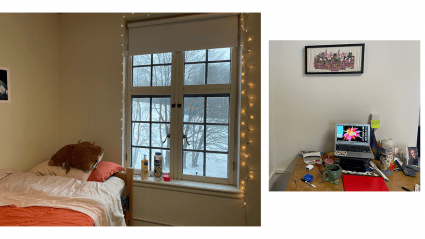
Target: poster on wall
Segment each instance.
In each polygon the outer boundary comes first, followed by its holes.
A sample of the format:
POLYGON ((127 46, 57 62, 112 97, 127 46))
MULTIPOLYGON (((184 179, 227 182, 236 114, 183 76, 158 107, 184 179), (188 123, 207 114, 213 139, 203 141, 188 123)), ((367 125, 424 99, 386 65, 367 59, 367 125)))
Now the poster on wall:
POLYGON ((8 103, 10 106, 11 101, 10 96, 10 73, 8 68, 0 67, 0 103, 8 103))
POLYGON ((363 73, 364 65, 364 56, 365 44, 342 44, 340 45, 327 45, 305 46, 305 74, 336 74, 363 73))

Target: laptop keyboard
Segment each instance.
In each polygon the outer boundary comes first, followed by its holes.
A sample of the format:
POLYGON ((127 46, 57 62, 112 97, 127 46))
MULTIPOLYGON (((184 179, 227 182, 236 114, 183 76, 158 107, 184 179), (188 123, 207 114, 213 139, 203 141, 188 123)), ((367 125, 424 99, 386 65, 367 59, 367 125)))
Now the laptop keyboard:
POLYGON ((339 151, 359 152, 367 152, 367 153, 371 152, 370 149, 371 148, 367 146, 355 145, 351 145, 337 144, 336 146, 336 150, 339 151))

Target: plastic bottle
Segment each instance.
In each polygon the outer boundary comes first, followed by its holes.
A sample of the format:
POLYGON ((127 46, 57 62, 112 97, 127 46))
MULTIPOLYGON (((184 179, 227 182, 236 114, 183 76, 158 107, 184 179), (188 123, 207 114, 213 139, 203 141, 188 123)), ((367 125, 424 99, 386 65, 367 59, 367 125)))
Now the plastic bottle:
POLYGON ((158 181, 161 181, 162 179, 162 154, 160 152, 156 152, 154 158, 154 179, 158 181))
POLYGON ((149 174, 148 169, 149 169, 148 165, 149 167, 149 162, 147 158, 145 157, 148 155, 144 155, 144 157, 141 162, 141 179, 148 179, 149 174))
POLYGON ((394 161, 394 141, 391 139, 386 139, 382 141, 382 148, 380 160, 380 168, 383 173, 387 176, 391 176, 393 173, 394 168, 396 167, 394 161))

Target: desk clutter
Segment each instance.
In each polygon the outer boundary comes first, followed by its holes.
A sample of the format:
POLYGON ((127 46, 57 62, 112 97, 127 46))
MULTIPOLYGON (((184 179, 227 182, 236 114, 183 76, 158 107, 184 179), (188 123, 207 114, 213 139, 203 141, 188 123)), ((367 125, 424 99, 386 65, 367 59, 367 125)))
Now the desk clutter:
MULTIPOLYGON (((390 190, 420 191, 419 180, 408 179, 416 177, 416 173, 420 171, 419 167, 415 165, 410 165, 398 159, 390 161, 388 165, 388 158, 392 158, 388 149, 386 154, 381 153, 384 152, 381 147, 379 160, 369 159, 363 159, 340 157, 333 152, 325 153, 317 151, 301 151, 298 157, 302 158, 302 162, 305 174, 300 173, 303 171, 300 166, 296 173, 293 173, 294 181, 298 191, 304 185, 308 185, 306 190, 315 190, 315 188, 325 188, 331 191, 337 191, 341 190, 348 191, 390 191, 387 185, 397 185, 395 190, 392 186, 390 190), (391 165, 391 174, 384 173, 381 169, 386 166, 388 171, 391 165), (393 172, 397 172, 397 177, 391 177, 393 172), (301 185, 297 184, 297 180, 302 180, 301 185), (389 177, 396 181, 390 183, 389 177), (406 180, 406 185, 402 184, 406 180)), ((393 142, 386 142, 384 148, 393 142)), ((394 155, 400 157, 399 153, 394 155)))

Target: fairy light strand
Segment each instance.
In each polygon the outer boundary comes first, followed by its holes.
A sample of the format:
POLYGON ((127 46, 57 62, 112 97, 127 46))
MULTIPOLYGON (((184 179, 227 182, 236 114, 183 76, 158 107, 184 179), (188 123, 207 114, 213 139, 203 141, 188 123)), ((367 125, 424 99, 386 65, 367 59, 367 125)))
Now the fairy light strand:
POLYGON ((257 99, 254 97, 253 88, 255 87, 254 83, 250 81, 250 71, 255 69, 255 64, 250 64, 249 57, 252 52, 251 51, 250 46, 254 39, 253 37, 248 35, 253 32, 245 27, 245 21, 249 15, 247 14, 241 13, 241 22, 242 42, 241 46, 242 50, 242 68, 241 91, 242 97, 246 98, 245 102, 246 102, 245 106, 241 110, 241 118, 243 118, 241 121, 241 135, 245 140, 245 144, 241 144, 241 166, 245 168, 246 172, 246 177, 241 176, 241 180, 240 189, 243 193, 241 196, 244 208, 245 208, 245 214, 246 224, 248 224, 247 215, 247 201, 245 191, 248 185, 249 180, 255 179, 254 178, 253 172, 249 166, 249 161, 251 156, 249 150, 250 146, 253 142, 252 138, 250 137, 254 130, 251 124, 255 119, 253 107, 254 105, 253 101, 257 99))
MULTIPOLYGON (((254 178, 253 172, 249 166, 250 155, 249 150, 250 146, 253 142, 249 135, 251 133, 256 130, 249 124, 255 120, 253 107, 255 98, 252 89, 256 86, 249 80, 250 71, 255 69, 255 64, 249 64, 249 56, 251 53, 250 45, 255 39, 247 35, 253 32, 245 27, 245 20, 250 16, 246 13, 241 13, 241 24, 242 44, 240 45, 242 50, 242 77, 241 81, 242 87, 241 92, 242 96, 246 98, 246 107, 241 109, 241 119, 244 115, 246 119, 241 120, 241 135, 245 140, 245 144, 242 144, 240 151, 243 157, 241 157, 241 166, 246 168, 246 176, 241 178, 240 189, 242 193, 241 197, 244 208, 245 214, 246 225, 248 224, 247 213, 247 200, 245 195, 245 191, 248 185, 249 180, 254 178)), ((125 18, 125 14, 123 17, 123 24, 120 25, 124 32, 125 18)), ((123 65, 124 61, 125 49, 123 42, 121 46, 123 49, 123 65)), ((121 34, 124 40, 124 33, 121 34)), ((148 18, 151 14, 147 14, 148 18)), ((124 76, 124 68, 122 74, 124 76)), ((121 126, 121 131, 124 129, 121 126)))

